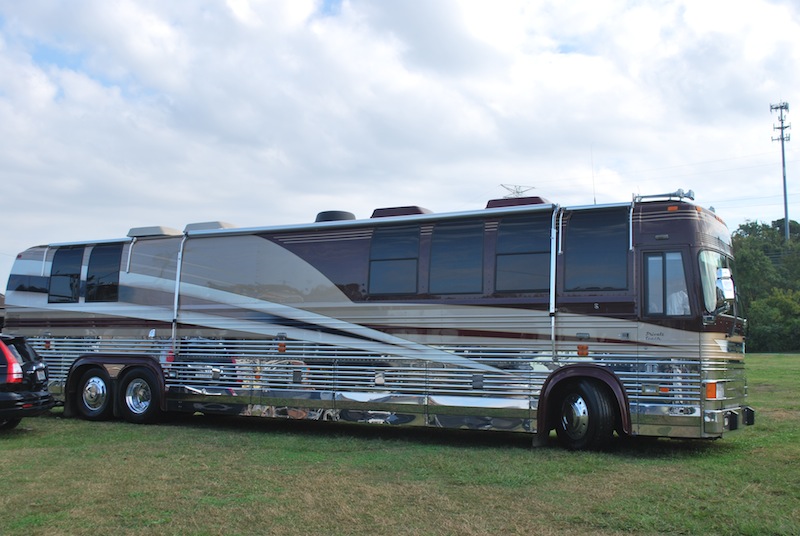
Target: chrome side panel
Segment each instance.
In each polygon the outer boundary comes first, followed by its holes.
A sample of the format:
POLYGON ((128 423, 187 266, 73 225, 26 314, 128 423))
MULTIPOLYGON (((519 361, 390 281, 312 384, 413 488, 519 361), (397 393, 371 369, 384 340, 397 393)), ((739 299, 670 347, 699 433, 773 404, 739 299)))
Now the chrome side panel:
POLYGON ((530 363, 522 371, 498 369, 494 365, 507 366, 512 353, 490 365, 484 360, 483 367, 494 371, 466 370, 454 364, 393 360, 384 355, 360 354, 340 348, 305 343, 243 340, 214 340, 209 354, 181 350, 181 345, 196 346, 196 341, 181 341, 174 350, 170 340, 32 338, 31 342, 52 367, 51 381, 54 391, 63 397, 63 388, 71 363, 81 355, 103 352, 147 354, 159 359, 165 376, 168 407, 173 410, 258 416, 468 428, 535 431, 531 423, 533 393, 530 363), (185 357, 176 360, 174 352, 185 357))
MULTIPOLYGON (((608 368, 619 379, 628 397, 632 434, 674 437, 717 437, 731 428, 731 419, 743 411, 746 385, 740 348, 721 334, 701 334, 614 319, 562 314, 559 319, 555 357, 547 333, 550 327, 546 313, 517 309, 399 305, 377 314, 367 306, 326 308, 327 315, 295 309, 296 328, 266 324, 248 318, 236 320, 209 306, 193 320, 207 324, 182 331, 176 344, 167 336, 170 330, 155 329, 156 338, 127 338, 108 335, 67 338, 43 334, 30 340, 49 364, 52 393, 63 398, 66 376, 73 361, 82 355, 96 353, 147 354, 160 361, 165 376, 168 406, 174 410, 274 417, 536 432, 539 398, 543 383, 560 367, 578 364, 608 368), (704 381, 724 381, 726 399, 711 401, 704 400, 704 381), (221 334, 246 332, 249 338, 222 338, 221 334), (372 329, 357 324, 372 314, 372 329), (301 339, 290 339, 280 328, 301 339)), ((138 331, 147 332, 147 322, 138 331)))

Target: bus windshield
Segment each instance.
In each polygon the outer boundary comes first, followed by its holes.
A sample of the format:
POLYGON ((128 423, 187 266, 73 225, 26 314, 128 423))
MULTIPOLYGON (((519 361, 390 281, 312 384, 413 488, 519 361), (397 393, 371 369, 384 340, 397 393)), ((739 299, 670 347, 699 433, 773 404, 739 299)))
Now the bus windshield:
POLYGON ((717 279, 718 269, 723 269, 732 270, 731 258, 714 251, 705 250, 700 252, 699 261, 703 293, 703 298, 704 306, 707 312, 712 313, 716 312, 720 307, 724 305, 724 298, 721 291, 718 290, 717 279))

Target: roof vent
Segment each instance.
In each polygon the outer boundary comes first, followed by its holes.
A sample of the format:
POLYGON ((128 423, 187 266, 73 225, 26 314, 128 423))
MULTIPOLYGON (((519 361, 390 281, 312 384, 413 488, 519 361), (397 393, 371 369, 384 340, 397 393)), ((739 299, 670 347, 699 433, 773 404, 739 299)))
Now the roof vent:
POLYGON ((314 221, 318 223, 321 222, 341 221, 350 220, 356 220, 355 215, 351 212, 335 210, 325 211, 319 213, 314 221))
POLYGON ((376 218, 398 216, 418 215, 425 214, 432 214, 433 212, 428 209, 417 206, 404 206, 402 207, 392 207, 375 209, 372 214, 371 218, 376 218))
POLYGON ((494 208, 510 207, 528 205, 550 204, 550 201, 544 198, 536 196, 530 197, 504 198, 490 200, 487 204, 486 209, 494 208))
POLYGON ((233 228, 236 226, 227 222, 217 221, 210 221, 206 222, 191 223, 186 225, 184 232, 207 230, 226 229, 233 228))
POLYGON ((182 234, 180 231, 166 226, 150 226, 146 227, 131 228, 126 236, 133 238, 156 237, 178 236, 182 234))

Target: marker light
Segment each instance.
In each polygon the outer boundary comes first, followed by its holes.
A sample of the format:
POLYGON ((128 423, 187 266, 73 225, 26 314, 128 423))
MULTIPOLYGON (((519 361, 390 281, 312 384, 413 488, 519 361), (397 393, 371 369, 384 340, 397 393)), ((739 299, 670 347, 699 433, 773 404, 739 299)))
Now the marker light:
POLYGON ((724 383, 720 382, 712 381, 706 383, 705 388, 705 395, 706 399, 711 400, 717 400, 725 398, 724 383))

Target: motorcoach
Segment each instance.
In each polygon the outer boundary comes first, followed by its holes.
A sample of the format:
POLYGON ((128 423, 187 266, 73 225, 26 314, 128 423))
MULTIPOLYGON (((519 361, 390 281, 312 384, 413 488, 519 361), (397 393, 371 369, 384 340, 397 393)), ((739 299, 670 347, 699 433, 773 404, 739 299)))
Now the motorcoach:
POLYGON ((542 440, 554 429, 559 442, 569 449, 599 449, 608 446, 614 435, 712 439, 754 422, 754 411, 746 405, 743 320, 736 301, 729 230, 716 214, 695 204, 691 191, 636 197, 630 203, 563 207, 537 197, 492 200, 481 210, 439 214, 414 206, 378 209, 366 220, 341 211, 322 212, 314 223, 240 229, 221 222, 190 224, 182 231, 157 226, 131 229, 126 238, 35 246, 19 254, 8 279, 5 332, 26 336, 50 366, 50 390, 64 402, 65 414, 95 420, 119 417, 132 422, 153 422, 166 412, 206 413, 524 432, 542 440))

